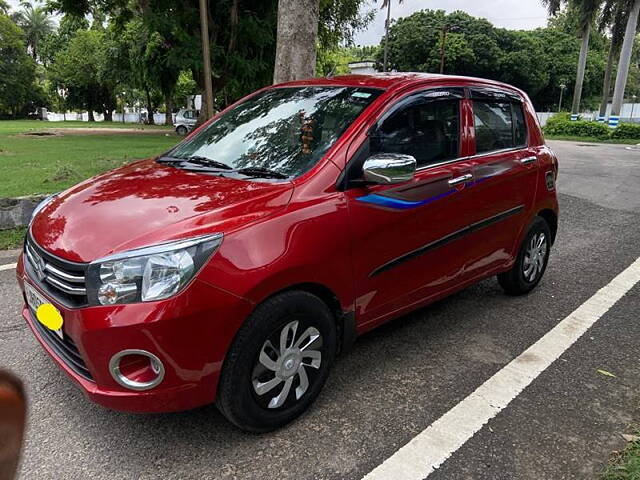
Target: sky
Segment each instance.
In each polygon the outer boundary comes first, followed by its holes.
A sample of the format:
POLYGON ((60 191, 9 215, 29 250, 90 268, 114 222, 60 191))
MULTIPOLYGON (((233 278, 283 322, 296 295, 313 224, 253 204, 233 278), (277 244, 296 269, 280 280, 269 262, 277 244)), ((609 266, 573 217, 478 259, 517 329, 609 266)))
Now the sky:
MULTIPOLYGON (((400 18, 422 9, 442 9, 449 13, 456 10, 462 10, 476 17, 486 18, 496 26, 511 29, 532 29, 546 25, 547 17, 546 11, 540 0, 406 0, 401 4, 396 0, 392 0, 392 18, 400 18)), ((356 45, 378 45, 384 33, 384 22, 386 13, 379 10, 383 0, 368 0, 367 5, 363 7, 363 11, 376 10, 376 17, 367 29, 356 34, 354 41, 356 45)), ((14 10, 19 6, 20 0, 6 0, 14 10)), ((40 3, 36 0, 32 3, 40 3)))
MULTIPOLYGON (((400 6, 397 0, 392 0, 392 8, 391 15, 392 19, 407 16, 418 10, 427 9, 441 9, 449 13, 456 10, 462 10, 473 16, 489 19, 495 26, 510 29, 532 29, 545 26, 547 21, 547 13, 540 0, 405 0, 400 6)), ((378 45, 384 33, 384 24, 386 13, 380 10, 382 1, 369 0, 365 10, 376 9, 376 17, 366 30, 356 34, 354 41, 356 45, 378 45)))

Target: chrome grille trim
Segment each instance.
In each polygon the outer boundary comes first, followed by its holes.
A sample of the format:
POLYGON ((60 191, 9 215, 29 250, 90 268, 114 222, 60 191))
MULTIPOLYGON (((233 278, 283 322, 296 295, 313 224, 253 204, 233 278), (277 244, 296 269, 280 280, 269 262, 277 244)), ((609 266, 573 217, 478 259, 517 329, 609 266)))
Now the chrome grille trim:
POLYGON ((86 295, 86 288, 82 287, 73 287, 59 280, 52 276, 47 275, 44 280, 56 287, 63 291, 72 295, 86 295))
POLYGON ((28 276, 58 301, 69 308, 83 307, 87 304, 85 277, 86 268, 87 264, 71 262, 57 257, 45 251, 28 234, 24 249, 28 276))
POLYGON ((70 274, 59 269, 48 263, 45 263, 45 270, 49 271, 52 274, 67 281, 74 283, 78 283, 85 284, 85 276, 79 276, 70 274))

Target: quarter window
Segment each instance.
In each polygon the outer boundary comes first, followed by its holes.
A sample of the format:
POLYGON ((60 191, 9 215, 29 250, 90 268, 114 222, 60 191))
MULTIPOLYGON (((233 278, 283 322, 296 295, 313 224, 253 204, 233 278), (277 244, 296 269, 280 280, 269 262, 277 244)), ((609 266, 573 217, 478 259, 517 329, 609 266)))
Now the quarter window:
POLYGON ((475 100, 473 104, 474 114, 476 146, 476 154, 509 148, 521 147, 526 145, 527 135, 522 105, 510 102, 480 101, 475 100))
POLYGON ((459 100, 432 100, 419 97, 413 102, 409 101, 407 106, 394 113, 383 122, 371 140, 372 153, 398 153, 412 155, 416 160, 418 168, 443 161, 456 158, 459 154, 459 124, 459 100))

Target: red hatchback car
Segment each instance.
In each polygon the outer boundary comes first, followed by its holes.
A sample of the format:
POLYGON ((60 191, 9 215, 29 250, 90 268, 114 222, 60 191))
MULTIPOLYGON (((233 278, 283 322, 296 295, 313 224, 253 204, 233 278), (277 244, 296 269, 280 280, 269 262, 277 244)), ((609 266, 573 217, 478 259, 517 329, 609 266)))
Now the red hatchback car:
POLYGON ((91 400, 110 408, 139 412, 177 411, 216 402, 221 412, 238 427, 254 431, 273 430, 300 415, 319 394, 337 354, 350 345, 358 334, 495 274, 507 294, 525 294, 536 286, 544 273, 557 229, 558 208, 555 190, 558 162, 545 143, 532 106, 525 93, 508 85, 481 79, 421 74, 382 74, 369 76, 354 75, 294 82, 263 89, 233 104, 164 155, 101 174, 44 201, 34 214, 16 273, 25 298, 24 317, 43 347, 91 400))

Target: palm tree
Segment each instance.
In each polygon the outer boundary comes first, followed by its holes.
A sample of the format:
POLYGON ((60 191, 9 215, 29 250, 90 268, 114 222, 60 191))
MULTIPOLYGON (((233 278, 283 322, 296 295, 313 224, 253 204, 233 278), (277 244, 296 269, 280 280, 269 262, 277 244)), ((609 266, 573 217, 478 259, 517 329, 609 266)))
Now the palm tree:
POLYGON ((21 2, 22 10, 14 14, 14 19, 18 25, 22 28, 25 33, 27 45, 31 52, 33 59, 37 60, 38 45, 42 39, 54 31, 54 23, 44 7, 34 7, 30 2, 21 2))
POLYGON ((578 114, 580 109, 580 103, 585 72, 589 43, 589 38, 592 24, 603 0, 542 0, 543 4, 547 6, 550 15, 556 15, 564 3, 575 9, 578 14, 578 25, 581 41, 581 46, 577 69, 572 108, 572 114, 578 114))
MULTIPOLYGON (((390 25, 391 5, 391 0, 383 0, 383 3, 381 9, 387 9, 387 15, 385 23, 385 43, 384 48, 383 67, 383 71, 386 72, 388 63, 388 49, 389 29, 390 25)), ((403 0, 399 0, 399 4, 403 3, 403 0)))
POLYGON ((600 20, 599 31, 609 30, 611 34, 611 40, 603 82, 602 96, 599 113, 599 117, 605 117, 611 89, 611 79, 614 63, 620 51, 624 36, 626 21, 631 5, 631 0, 605 0, 600 20))
POLYGON ((633 0, 627 18, 625 32, 620 54, 612 104, 611 116, 619 116, 624 98, 624 93, 626 86, 634 41, 638 23, 638 18, 640 11, 640 0, 633 0))

